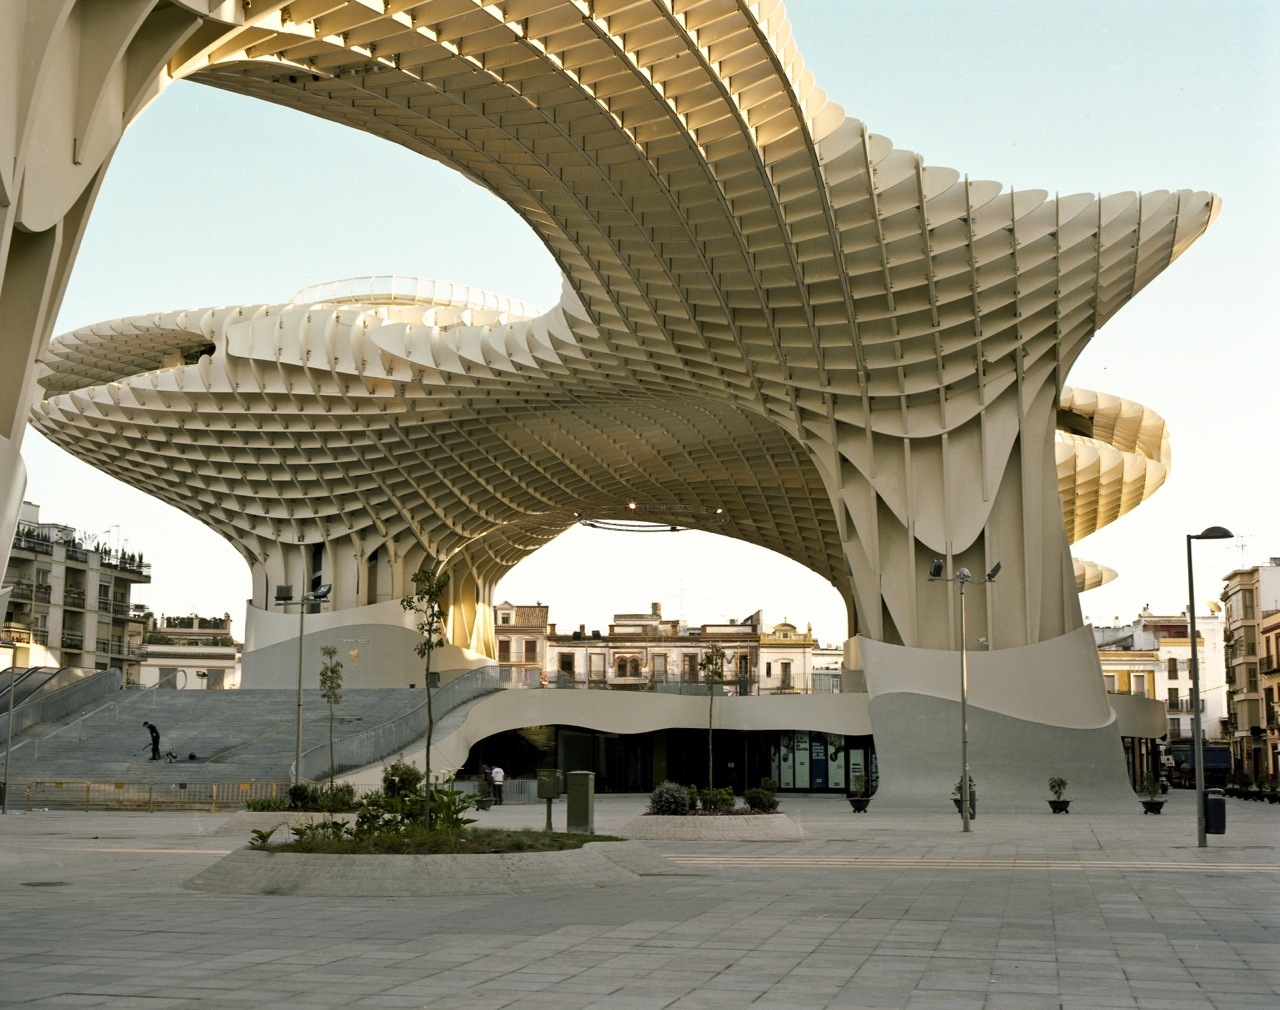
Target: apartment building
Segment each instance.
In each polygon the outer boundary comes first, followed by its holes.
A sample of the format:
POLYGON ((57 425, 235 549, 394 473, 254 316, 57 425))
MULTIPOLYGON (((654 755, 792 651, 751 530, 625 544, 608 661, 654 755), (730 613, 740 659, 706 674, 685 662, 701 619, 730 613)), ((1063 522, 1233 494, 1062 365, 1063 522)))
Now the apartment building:
POLYGON ((75 667, 92 670, 121 668, 127 683, 139 683, 141 661, 144 656, 145 609, 131 600, 133 587, 150 583, 150 565, 140 555, 112 546, 65 525, 40 521, 39 505, 24 501, 5 574, 5 585, 12 587, 5 613, 3 635, 17 645, 13 663, 19 667, 75 667))
POLYGON ((1234 570, 1225 576, 1222 598, 1226 613, 1224 635, 1229 693, 1228 704, 1228 724, 1232 747, 1233 768, 1244 771, 1255 778, 1271 774, 1275 765, 1268 754, 1269 727, 1265 688, 1271 685, 1273 706, 1275 699, 1274 677, 1269 676, 1275 667, 1274 631, 1268 639, 1262 628, 1274 626, 1270 617, 1280 610, 1280 558, 1271 558, 1268 564, 1234 570))
POLYGON ((141 665, 140 680, 142 686, 179 689, 227 690, 239 688, 241 647, 232 634, 232 620, 229 613, 221 616, 207 617, 197 615, 155 616, 147 613, 146 656, 141 665))
POLYGON ((1262 680, 1263 699, 1266 733, 1266 751, 1269 776, 1273 779, 1280 778, 1280 716, 1276 713, 1280 703, 1280 624, 1280 610, 1264 614, 1261 626, 1260 646, 1262 651, 1259 663, 1259 669, 1262 680))
MULTIPOLYGON (((759 611, 743 619, 694 626, 681 619, 663 618, 661 603, 653 603, 648 613, 616 613, 606 631, 590 630, 581 624, 576 631, 562 632, 548 620, 546 606, 520 607, 505 602, 494 608, 499 664, 509 682, 551 686, 672 691, 705 683, 699 665, 713 644, 724 650, 724 690, 737 694, 811 693, 814 689, 814 642, 811 627, 802 631, 789 621, 767 626, 759 611)), ((820 682, 827 691, 837 681, 828 678, 820 682)))

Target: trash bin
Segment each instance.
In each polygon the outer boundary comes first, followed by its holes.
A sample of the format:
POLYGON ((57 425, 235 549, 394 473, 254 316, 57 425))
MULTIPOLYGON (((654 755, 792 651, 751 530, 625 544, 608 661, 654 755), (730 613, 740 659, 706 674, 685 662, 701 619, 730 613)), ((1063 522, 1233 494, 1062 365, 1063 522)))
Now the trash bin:
POLYGON ((560 778, 560 773, 558 769, 538 769, 537 774, 537 799, 553 800, 561 796, 562 788, 560 778))
POLYGON ((1205 803, 1205 826, 1206 834, 1213 834, 1220 835, 1225 834, 1225 795, 1223 790, 1216 788, 1206 790, 1205 803))
POLYGON ((594 834, 594 772, 584 771, 573 771, 568 773, 567 812, 567 828, 568 833, 587 834, 594 834))

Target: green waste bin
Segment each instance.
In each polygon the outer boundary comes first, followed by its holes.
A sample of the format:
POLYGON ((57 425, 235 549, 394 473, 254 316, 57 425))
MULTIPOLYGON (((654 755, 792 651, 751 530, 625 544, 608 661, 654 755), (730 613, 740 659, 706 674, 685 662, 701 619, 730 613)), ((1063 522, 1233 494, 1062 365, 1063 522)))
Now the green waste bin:
POLYGON ((553 800, 559 797, 563 791, 560 779, 560 771, 556 769, 538 769, 537 774, 537 799, 553 800))
POLYGON ((594 834, 594 772, 584 771, 573 771, 568 773, 567 817, 567 832, 579 834, 594 834))

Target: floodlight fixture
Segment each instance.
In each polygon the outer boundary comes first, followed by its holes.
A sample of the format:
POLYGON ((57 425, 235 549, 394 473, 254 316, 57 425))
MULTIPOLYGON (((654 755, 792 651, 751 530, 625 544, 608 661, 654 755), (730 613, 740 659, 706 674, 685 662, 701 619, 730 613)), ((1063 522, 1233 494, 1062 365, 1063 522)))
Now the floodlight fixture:
POLYGON ((942 577, 944 569, 944 562, 939 559, 935 559, 930 566, 928 577, 932 580, 937 580, 942 577))

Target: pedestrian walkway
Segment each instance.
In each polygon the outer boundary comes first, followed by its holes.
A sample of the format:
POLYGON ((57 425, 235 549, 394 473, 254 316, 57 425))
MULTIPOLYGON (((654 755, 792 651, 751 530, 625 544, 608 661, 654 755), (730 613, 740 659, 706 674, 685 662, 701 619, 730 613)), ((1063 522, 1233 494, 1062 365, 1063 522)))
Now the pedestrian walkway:
MULTIPOLYGON (((1197 849, 1192 794, 1174 792, 1162 816, 1096 814, 979 817, 965 835, 954 812, 852 814, 841 797, 784 796, 782 809, 805 833, 801 840, 769 843, 661 841, 640 842, 676 868, 615 887, 450 898, 246 896, 192 891, 183 883, 247 841, 217 832, 236 815, 33 812, 0 817, 0 1007, 289 1008, 680 1008, 905 1008, 921 1010, 1112 1008, 1255 1010, 1280 1006, 1280 807, 1229 802, 1228 833, 1197 849)), ((619 830, 644 808, 644 796, 597 796, 596 831, 619 830)), ((504 805, 479 816, 486 825, 542 827, 545 807, 504 805)), ((564 830, 564 804, 555 802, 552 823, 564 830)))

